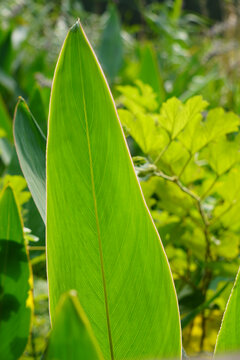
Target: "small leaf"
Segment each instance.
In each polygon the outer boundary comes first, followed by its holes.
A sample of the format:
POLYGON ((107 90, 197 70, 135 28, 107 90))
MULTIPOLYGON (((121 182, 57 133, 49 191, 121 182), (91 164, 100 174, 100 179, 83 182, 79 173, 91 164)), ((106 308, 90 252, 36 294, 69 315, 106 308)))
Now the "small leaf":
POLYGON ((156 95, 151 87, 139 80, 135 81, 136 86, 118 86, 117 88, 119 92, 123 95, 120 99, 124 106, 134 114, 143 113, 147 111, 150 112, 155 111, 158 107, 158 103, 156 99, 156 95))
POLYGON ((202 151, 201 156, 202 158, 206 159, 208 163, 214 171, 219 176, 223 174, 230 169, 240 160, 239 145, 234 141, 229 141, 225 138, 221 138, 220 140, 212 142, 202 151))
POLYGON ((196 117, 190 122, 189 122, 184 131, 179 138, 180 140, 189 151, 190 153, 194 154, 212 141, 218 139, 222 136, 229 133, 233 132, 238 131, 238 127, 240 123, 238 116, 232 113, 226 113, 222 108, 217 108, 209 111, 205 121, 203 121, 201 116, 196 117))
POLYGON ((38 125, 29 110, 26 103, 23 99, 19 99, 15 112, 14 125, 14 133, 16 148, 20 164, 24 175, 26 179, 33 198, 38 209, 42 217, 43 221, 45 221, 45 216, 46 208, 45 210, 46 184, 45 186, 46 178, 46 159, 45 161, 46 153, 46 139, 38 125))
POLYGON ((161 109, 159 118, 159 122, 163 128, 167 130, 171 139, 175 139, 185 127, 189 123, 193 123, 200 119, 201 119, 201 111, 207 106, 207 102, 203 100, 201 96, 197 96, 188 100, 184 106, 181 101, 174 97, 168 100, 163 104, 161 109))
POLYGON ((239 305, 240 299, 240 279, 239 275, 240 271, 239 270, 231 294, 229 298, 223 318, 220 330, 218 334, 215 351, 215 355, 219 355, 225 353, 230 353, 234 351, 240 351, 240 309, 239 305))
POLYGON ((62 295, 56 310, 56 315, 52 331, 51 332, 45 359, 48 360, 67 360, 103 360, 99 347, 93 334, 89 322, 80 305, 75 291, 70 292, 62 295))
POLYGON ((132 137, 137 143, 145 154, 157 154, 161 152, 161 150, 165 147, 169 140, 168 136, 165 131, 162 130, 154 118, 154 116, 142 113, 140 113, 135 116, 127 110, 119 109, 118 111, 120 119, 122 123, 127 129, 129 133, 132 137))
POLYGON ((33 304, 32 291, 32 276, 22 229, 22 222, 12 189, 7 186, 1 195, 0 202, 0 340, 0 356, 1 360, 15 360, 19 358, 23 352, 27 344, 30 328, 33 304))
POLYGON ((31 195, 28 190, 27 192, 26 190, 27 186, 26 180, 21 176, 15 175, 17 176, 6 175, 1 179, 0 184, 0 188, 2 189, 8 185, 10 185, 14 192, 17 202, 21 208, 22 206, 22 205, 26 204, 31 197, 31 195))

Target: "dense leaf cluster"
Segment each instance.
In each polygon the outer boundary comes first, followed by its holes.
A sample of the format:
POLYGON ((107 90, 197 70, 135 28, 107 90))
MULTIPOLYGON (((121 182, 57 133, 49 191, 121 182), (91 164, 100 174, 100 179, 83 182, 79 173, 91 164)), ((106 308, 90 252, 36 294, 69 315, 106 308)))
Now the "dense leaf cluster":
MULTIPOLYGON (((119 102, 121 106, 118 111, 124 128, 139 147, 133 147, 136 170, 140 179, 144 195, 162 239, 171 265, 178 293, 184 327, 201 311, 202 323, 200 342, 198 344, 199 350, 203 350, 207 328, 206 317, 212 317, 217 319, 208 346, 209 350, 214 344, 226 294, 222 292, 209 303, 213 291, 225 289, 225 283, 235 277, 239 264, 240 198, 239 186, 240 166, 239 117, 231 112, 226 112, 221 108, 215 108, 207 111, 208 103, 200 96, 195 96, 183 103, 176 98, 171 98, 160 106, 156 95, 148 85, 137 81, 136 86, 125 86, 117 87, 120 93, 119 102), (202 311, 206 302, 207 311, 202 311), (196 306, 200 307, 196 313, 196 306)), ((189 346, 187 335, 184 343, 189 346)))

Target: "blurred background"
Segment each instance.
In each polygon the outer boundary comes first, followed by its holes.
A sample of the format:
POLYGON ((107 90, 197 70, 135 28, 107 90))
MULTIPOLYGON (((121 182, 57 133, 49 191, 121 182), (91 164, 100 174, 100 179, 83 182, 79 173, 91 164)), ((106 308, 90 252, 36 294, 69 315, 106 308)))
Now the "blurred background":
MULTIPOLYGON (((47 93, 50 86, 54 68, 61 45, 68 29, 79 17, 98 56, 113 90, 116 84, 131 83, 138 77, 144 79, 144 61, 148 51, 154 52, 159 70, 159 75, 163 90, 165 99, 174 95, 186 99, 195 93, 204 94, 204 98, 211 102, 212 106, 221 105, 232 110, 239 112, 240 106, 238 77, 239 73, 239 19, 240 5, 238 0, 181 0, 177 1, 131 0, 108 1, 98 0, 70 0, 54 1, 9 0, 0 2, 0 85, 1 95, 12 117, 17 96, 22 94, 27 100, 33 97, 39 86, 47 93)), ((154 80, 148 78, 148 83, 154 80)), ((45 101, 50 96, 46 95, 45 101)))
MULTIPOLYGON (((33 358, 31 347, 26 351, 25 359, 38 359, 44 348, 49 327, 45 265, 45 256, 41 248, 44 244, 45 230, 41 219, 28 191, 18 163, 12 137, 12 121, 18 96, 24 97, 43 132, 47 135, 47 118, 52 79, 59 51, 69 28, 79 18, 103 68, 117 104, 121 104, 121 86, 131 85, 135 86, 137 79, 153 88, 159 105, 174 96, 184 102, 195 95, 202 95, 209 103, 209 109, 221 106, 240 115, 240 0, 165 0, 160 1, 148 0, 123 0, 115 1, 93 0, 0 0, 0 158, 1 188, 9 181, 13 184, 22 208, 25 227, 30 229, 33 235, 39 238, 35 251, 31 252, 35 286, 35 326, 33 332, 35 354, 33 358)), ((239 263, 239 226, 234 231, 235 240, 222 250, 221 265, 212 276, 203 294, 198 285, 194 255, 189 263, 189 254, 186 248, 180 245, 176 256, 171 255, 171 247, 168 253, 177 289, 182 315, 190 315, 184 326, 183 336, 185 349, 189 354, 212 353, 223 311, 226 304, 239 263), (213 294, 222 287, 216 298, 212 299, 213 294), (179 269, 184 268, 184 272, 174 270, 174 266, 179 269), (233 255, 225 257, 224 251, 233 255), (203 317, 202 309, 206 310, 203 317)), ((160 224, 159 229, 163 242, 173 236, 182 236, 174 228, 160 224)), ((136 151, 132 143, 132 152, 136 151)))

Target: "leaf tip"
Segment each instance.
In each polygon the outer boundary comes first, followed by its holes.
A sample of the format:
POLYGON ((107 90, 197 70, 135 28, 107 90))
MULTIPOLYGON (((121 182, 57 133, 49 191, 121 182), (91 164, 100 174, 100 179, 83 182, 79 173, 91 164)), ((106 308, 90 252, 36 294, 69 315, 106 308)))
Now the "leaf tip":
POLYGON ((80 30, 81 28, 81 26, 80 19, 78 18, 74 25, 70 28, 70 32, 73 32, 74 33, 80 30))
POLYGON ((24 98, 20 96, 19 95, 18 99, 15 109, 14 119, 16 117, 16 113, 18 109, 19 108, 23 109, 23 108, 28 110, 29 111, 28 105, 27 104, 24 98))

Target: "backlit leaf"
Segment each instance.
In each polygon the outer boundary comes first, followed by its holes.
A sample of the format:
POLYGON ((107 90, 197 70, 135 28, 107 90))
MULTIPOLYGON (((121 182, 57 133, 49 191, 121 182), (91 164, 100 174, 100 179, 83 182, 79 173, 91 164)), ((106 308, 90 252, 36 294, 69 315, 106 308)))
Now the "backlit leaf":
POLYGON ((63 295, 62 296, 56 310, 56 317, 53 328, 51 332, 49 343, 47 350, 46 359, 51 360, 57 359, 60 360, 82 360, 104 360, 100 352, 99 347, 92 332, 88 320, 81 307, 75 292, 72 291, 63 295))
POLYGON ((181 353, 179 318, 176 295, 168 263, 159 237, 144 201, 133 167, 110 91, 97 60, 80 25, 76 23, 69 32, 63 46, 55 72, 50 104, 47 153, 47 246, 50 311, 53 324, 55 319, 55 310, 61 294, 71 289, 77 289, 80 302, 87 316, 105 359, 142 359, 174 357, 179 358, 181 353))
POLYGON ((162 127, 166 129, 172 139, 176 138, 179 134, 185 127, 189 123, 193 123, 200 119, 201 119, 201 112, 207 106, 207 102, 203 100, 201 96, 195 96, 187 101, 184 105, 181 101, 174 97, 168 100, 162 106, 160 113, 159 121, 162 127))
POLYGON ((127 129, 130 134, 134 139, 140 147, 145 154, 156 154, 160 153, 169 140, 167 133, 161 129, 154 117, 149 114, 140 113, 135 116, 127 110, 123 109, 119 109, 118 112, 122 123, 127 129))
POLYGON ((240 351, 240 309, 239 305, 240 297, 240 283, 239 270, 230 296, 228 302, 223 318, 221 326, 216 343, 215 354, 216 355, 233 352, 234 351, 240 351))
POLYGON ((15 200, 13 192, 10 187, 6 187, 6 189, 2 192, 0 200, 0 340, 0 356, 1 360, 15 360, 19 358, 23 352, 27 344, 29 334, 33 304, 31 283, 32 285, 32 280, 29 262, 22 229, 22 223, 19 210, 15 200))
POLYGON ((147 111, 152 112, 158 108, 158 103, 156 99, 156 95, 153 90, 149 85, 143 83, 139 80, 136 80, 136 86, 118 86, 118 90, 122 95, 121 100, 126 108, 134 114, 143 113, 147 111))
POLYGON ((14 134, 16 147, 19 160, 23 173, 26 179, 33 198, 44 222, 45 220, 45 213, 46 211, 45 206, 46 188, 45 184, 46 180, 45 166, 46 160, 45 161, 46 151, 46 139, 38 125, 29 110, 27 105, 23 99, 19 99, 15 112, 14 129, 14 134))
POLYGON ((238 116, 230 112, 228 113, 224 112, 224 110, 220 108, 217 108, 209 111, 205 121, 202 121, 202 117, 196 117, 191 121, 189 122, 184 131, 179 138, 186 148, 193 154, 201 149, 212 141, 218 139, 222 136, 229 133, 237 131, 240 123, 238 116))
POLYGON ((205 148, 201 155, 205 159, 206 159, 211 168, 215 171, 217 175, 221 175, 233 167, 240 159, 239 146, 235 141, 229 141, 225 138, 224 138, 217 141, 211 142, 207 148, 205 148))

